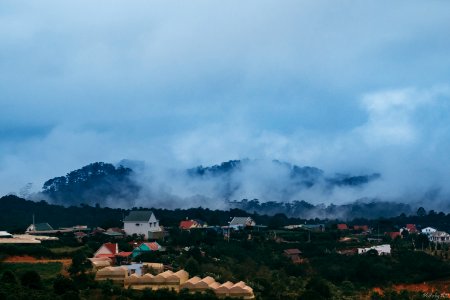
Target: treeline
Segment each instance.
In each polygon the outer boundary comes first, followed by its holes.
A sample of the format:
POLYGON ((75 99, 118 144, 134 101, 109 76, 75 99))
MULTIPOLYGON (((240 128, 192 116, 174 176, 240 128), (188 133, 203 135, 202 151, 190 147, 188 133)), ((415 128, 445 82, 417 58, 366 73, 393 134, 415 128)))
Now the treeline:
POLYGON ((228 205, 232 208, 236 208, 251 212, 255 212, 259 214, 273 215, 279 213, 285 214, 287 216, 309 219, 311 217, 323 219, 332 219, 339 218, 343 220, 350 220, 356 218, 362 218, 373 219, 383 217, 395 217, 402 213, 410 215, 415 212, 410 205, 404 203, 400 203, 376 200, 376 199, 360 201, 356 201, 348 204, 336 205, 331 204, 327 206, 323 204, 314 205, 305 201, 279 202, 273 201, 261 202, 257 199, 250 200, 245 199, 238 201, 229 201, 228 205))
POLYGON ((36 202, 23 199, 13 195, 10 195, 0 198, 0 226, 1 230, 7 230, 13 232, 23 232, 32 223, 34 214, 36 223, 48 223, 54 228, 78 225, 100 226, 111 227, 122 226, 121 220, 123 219, 124 210, 116 209, 86 206, 88 205, 64 207, 59 205, 51 205, 44 201, 36 202))
MULTIPOLYGON (((122 219, 128 214, 130 210, 120 209, 114 209, 106 207, 84 205, 65 207, 63 206, 50 204, 45 201, 34 202, 13 195, 9 195, 0 198, 0 229, 15 232, 23 232, 32 222, 32 217, 34 213, 36 223, 46 222, 56 229, 60 227, 65 227, 77 225, 87 225, 90 227, 99 227, 106 228, 123 226, 122 219)), ((250 214, 240 209, 232 209, 227 211, 215 210, 201 208, 179 209, 172 210, 164 209, 150 208, 156 215, 162 225, 168 227, 178 226, 180 221, 186 219, 200 219, 206 222, 210 225, 227 225, 233 216, 249 216, 253 217, 256 223, 273 227, 277 227, 289 224, 304 223, 304 219, 289 218, 281 214, 270 216, 254 214, 250 214)), ((146 208, 132 208, 135 209, 148 209, 146 208)))
MULTIPOLYGON (((34 213, 36 223, 46 222, 55 228, 79 225, 87 225, 91 227, 99 227, 106 228, 123 226, 122 220, 131 210, 85 205, 67 207, 50 204, 45 201, 31 201, 12 195, 0 197, 0 230, 6 230, 12 232, 23 232, 32 222, 32 218, 34 213)), ((167 209, 150 208, 156 215, 162 225, 168 227, 178 226, 180 221, 186 219, 200 219, 211 225, 227 225, 231 218, 237 216, 251 216, 258 225, 264 225, 274 228, 292 224, 319 223, 324 223, 330 228, 335 228, 335 224, 344 221, 333 218, 314 219, 287 217, 286 214, 279 213, 274 215, 267 215, 246 209, 234 208, 226 211, 220 210, 214 210, 198 207, 200 208, 180 209, 171 210, 167 209)), ((368 225, 381 234, 391 231, 396 231, 406 224, 410 223, 423 226, 431 226, 444 231, 450 231, 450 214, 432 211, 426 212, 422 207, 416 212, 412 212, 408 215, 399 212, 397 216, 372 219, 366 218, 354 218, 347 224, 368 225)), ((373 203, 372 205, 367 204, 367 209, 381 206, 373 203)), ((271 203, 267 204, 257 202, 261 207, 265 207, 271 203)), ((254 200, 246 202, 252 205, 256 205, 254 200)), ((146 208, 132 208, 136 209, 148 209, 146 208)))

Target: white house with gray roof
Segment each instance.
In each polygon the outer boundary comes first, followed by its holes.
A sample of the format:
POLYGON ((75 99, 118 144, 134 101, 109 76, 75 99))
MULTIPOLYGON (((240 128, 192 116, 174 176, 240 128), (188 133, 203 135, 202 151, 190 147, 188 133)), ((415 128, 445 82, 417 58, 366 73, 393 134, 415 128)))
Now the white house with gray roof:
POLYGON ((51 233, 54 231, 56 231, 47 223, 33 223, 26 229, 26 233, 51 233))
POLYGON ((255 226, 256 224, 254 220, 250 217, 234 217, 229 224, 229 226, 236 229, 243 228, 249 226, 255 226))
POLYGON ((157 232, 161 232, 162 230, 157 219, 152 211, 131 211, 129 215, 125 217, 123 221, 124 223, 124 230, 127 235, 131 235, 135 234, 140 235, 144 235, 145 239, 148 239, 153 233, 157 232))
POLYGON ((440 243, 450 243, 450 234, 446 233, 448 232, 439 231, 435 231, 429 235, 429 239, 431 242, 440 243))

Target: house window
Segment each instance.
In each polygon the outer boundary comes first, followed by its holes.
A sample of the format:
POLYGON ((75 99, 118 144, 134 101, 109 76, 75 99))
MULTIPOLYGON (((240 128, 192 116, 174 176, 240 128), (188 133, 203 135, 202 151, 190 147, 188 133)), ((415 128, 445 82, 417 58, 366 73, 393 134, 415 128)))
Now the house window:
POLYGON ((154 222, 153 225, 154 223, 154 227, 158 226, 156 224, 158 223, 154 222))
POLYGON ((152 227, 152 223, 150 221, 149 226, 152 227))
POLYGON ((140 226, 140 224, 138 223, 134 224, 137 226, 140 226))

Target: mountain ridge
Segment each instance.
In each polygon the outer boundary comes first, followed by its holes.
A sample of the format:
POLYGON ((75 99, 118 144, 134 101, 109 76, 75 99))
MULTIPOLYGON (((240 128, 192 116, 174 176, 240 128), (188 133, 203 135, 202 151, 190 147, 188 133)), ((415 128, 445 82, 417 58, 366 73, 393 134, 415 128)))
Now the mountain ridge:
MULTIPOLYGON (((143 206, 150 206, 157 205, 167 208, 205 206, 220 202, 223 208, 236 206, 235 199, 244 199, 249 195, 259 199, 258 203, 271 203, 271 209, 266 211, 267 205, 257 209, 264 213, 283 213, 294 216, 299 209, 298 203, 310 203, 301 198, 295 198, 296 193, 315 189, 329 194, 335 189, 343 188, 359 190, 366 185, 382 177, 379 173, 356 175, 341 173, 330 175, 318 168, 309 166, 300 166, 276 160, 266 161, 260 160, 242 159, 244 160, 233 160, 210 166, 199 166, 174 172, 168 176, 154 170, 151 176, 146 176, 148 171, 142 162, 124 160, 115 165, 109 163, 97 162, 90 164, 61 176, 50 179, 45 182, 40 193, 35 197, 45 199, 52 203, 66 205, 79 205, 84 204, 128 208, 136 205, 143 206), (184 194, 191 193, 186 196, 179 194, 176 186, 171 186, 172 181, 177 181, 178 186, 191 188, 184 194), (265 194, 266 189, 269 200, 265 201, 252 194, 256 192, 265 194), (200 199, 197 203, 191 199, 200 199), (164 190, 164 195, 159 191, 164 190), (155 178, 160 180, 153 182, 155 178), (265 189, 261 192, 257 189, 265 189)), ((312 204, 315 208, 307 209, 303 207, 302 211, 323 215, 331 215, 332 209, 325 210, 316 205, 312 204)))

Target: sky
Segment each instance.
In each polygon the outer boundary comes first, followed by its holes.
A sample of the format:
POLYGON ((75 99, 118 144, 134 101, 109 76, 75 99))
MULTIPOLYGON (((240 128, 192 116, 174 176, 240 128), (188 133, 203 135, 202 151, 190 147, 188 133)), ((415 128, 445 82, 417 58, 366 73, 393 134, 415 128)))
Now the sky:
POLYGON ((276 159, 304 166, 316 166, 329 172, 382 173, 382 183, 371 188, 371 195, 396 197, 436 192, 444 199, 449 195, 450 151, 450 44, 450 2, 446 1, 226 1, 14 1, 0 2, 0 194, 17 192, 29 182, 37 192, 46 179, 62 175, 95 161, 117 162, 123 159, 141 160, 161 168, 180 168, 216 164, 232 159, 276 159))

